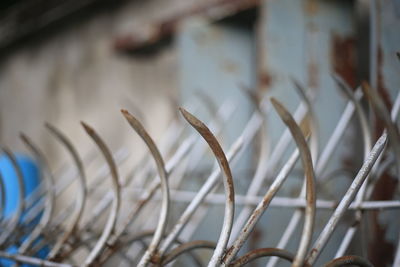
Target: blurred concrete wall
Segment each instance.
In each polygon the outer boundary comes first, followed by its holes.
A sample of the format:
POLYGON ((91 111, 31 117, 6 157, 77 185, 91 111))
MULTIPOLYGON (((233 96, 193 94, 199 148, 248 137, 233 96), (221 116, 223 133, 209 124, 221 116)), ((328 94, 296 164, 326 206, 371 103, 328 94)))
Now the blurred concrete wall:
MULTIPOLYGON (((80 119, 93 126, 111 147, 115 148, 124 144, 128 147, 134 148, 139 141, 120 114, 119 109, 124 107, 140 116, 136 109, 141 111, 149 131, 156 139, 162 135, 162 131, 167 125, 172 114, 167 96, 174 96, 177 92, 178 77, 177 54, 174 48, 170 47, 151 57, 136 58, 118 54, 112 49, 112 41, 115 36, 145 27, 162 18, 170 15, 193 4, 197 0, 153 0, 151 1, 132 1, 115 10, 92 17, 84 22, 56 33, 39 42, 23 46, 4 58, 0 64, 0 142, 9 146, 16 151, 24 151, 25 149, 18 136, 20 131, 25 132, 44 149, 52 163, 58 163, 62 149, 43 128, 44 121, 51 122, 65 132, 77 146, 81 154, 93 148, 93 143, 86 135, 79 123, 80 119)), ((64 160, 67 156, 61 155, 64 160)))

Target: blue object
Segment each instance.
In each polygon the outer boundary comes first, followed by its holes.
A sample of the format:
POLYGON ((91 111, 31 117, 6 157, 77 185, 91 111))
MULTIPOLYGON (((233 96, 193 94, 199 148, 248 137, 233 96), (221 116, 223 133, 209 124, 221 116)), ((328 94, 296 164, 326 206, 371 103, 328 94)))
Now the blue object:
MULTIPOLYGON (((3 215, 7 218, 13 213, 17 206, 19 194, 17 174, 12 164, 10 159, 5 155, 0 155, 0 171, 3 179, 5 190, 6 203, 4 213, 3 215)), ((40 174, 38 166, 35 161, 28 157, 24 155, 19 154, 15 154, 16 159, 18 164, 22 171, 25 189, 25 197, 31 193, 35 188, 37 188, 40 182, 40 174)))
MULTIPOLYGON (((19 189, 17 174, 13 166, 11 160, 4 154, 0 156, 0 172, 2 176, 5 190, 5 207, 3 212, 4 218, 10 218, 17 207, 19 195, 20 194, 19 189)), ((37 188, 40 183, 40 171, 36 162, 27 156, 20 154, 15 154, 17 162, 22 171, 25 191, 25 198, 37 188)), ((5 259, 0 259, 0 266, 12 266, 15 262, 5 259)), ((42 258, 46 256, 49 248, 43 248, 36 256, 42 258)), ((7 248, 6 251, 13 254, 17 252, 18 248, 14 245, 7 248)), ((27 267, 32 266, 24 264, 23 267, 27 267)), ((34 223, 38 223, 36 219, 34 223)))

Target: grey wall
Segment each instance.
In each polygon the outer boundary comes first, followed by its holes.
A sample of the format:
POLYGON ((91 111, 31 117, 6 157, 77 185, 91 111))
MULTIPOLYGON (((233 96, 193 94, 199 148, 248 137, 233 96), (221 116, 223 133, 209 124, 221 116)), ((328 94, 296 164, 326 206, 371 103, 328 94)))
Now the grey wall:
POLYGON ((43 148, 53 164, 58 162, 61 156, 59 148, 44 130, 43 123, 49 121, 65 131, 77 146, 82 154, 94 146, 79 125, 79 120, 84 120, 96 128, 110 146, 114 148, 123 144, 134 146, 138 140, 133 134, 119 113, 121 106, 134 111, 133 105, 142 111, 151 134, 158 138, 169 121, 171 114, 170 105, 166 100, 168 95, 174 96, 177 92, 177 62, 175 50, 171 47, 150 58, 135 58, 117 54, 112 47, 112 39, 119 35, 148 28, 154 22, 193 4, 196 0, 174 0, 168 1, 155 0, 151 1, 133 1, 114 11, 97 15, 80 24, 54 34, 39 43, 20 48, 2 60, 0 67, 0 142, 18 151, 24 151, 24 147, 17 137, 20 130, 26 133, 43 148))

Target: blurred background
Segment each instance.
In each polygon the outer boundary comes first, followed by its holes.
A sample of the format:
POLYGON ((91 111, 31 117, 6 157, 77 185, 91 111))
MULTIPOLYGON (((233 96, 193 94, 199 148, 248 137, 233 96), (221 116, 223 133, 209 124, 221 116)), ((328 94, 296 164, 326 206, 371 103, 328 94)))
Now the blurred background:
MULTIPOLYGON (((316 96, 315 111, 318 116, 321 151, 333 131, 346 105, 346 99, 336 88, 332 73, 338 74, 354 89, 363 81, 368 81, 381 95, 389 109, 397 94, 400 82, 399 67, 395 54, 400 48, 400 0, 146 0, 67 0, 63 1, 41 0, 5 0, 0 2, 0 143, 6 145, 16 152, 30 154, 19 138, 20 131, 27 134, 44 152, 54 174, 65 173, 71 166, 67 153, 45 130, 44 123, 48 122, 60 129, 69 137, 86 163, 88 181, 94 178, 104 164, 103 158, 80 124, 81 120, 92 126, 106 142, 118 163, 121 176, 128 176, 133 166, 148 153, 143 143, 135 134, 120 113, 121 108, 127 109, 141 121, 157 144, 168 144, 167 132, 175 120, 182 121, 177 108, 182 105, 208 124, 225 106, 225 115, 234 106, 232 113, 218 122, 222 130, 217 135, 226 152, 244 129, 255 109, 252 102, 242 88, 246 88, 259 101, 264 96, 276 96, 293 114, 301 100, 293 85, 293 78, 316 96)), ((359 137, 358 124, 353 121, 343 138, 343 142, 327 168, 327 173, 340 167, 353 169, 353 174, 362 162, 362 143, 359 137)), ((370 257, 378 267, 391 263, 397 242, 398 228, 393 229, 375 221, 376 226, 369 239, 370 257)), ((256 160, 260 154, 260 136, 256 135, 237 165, 233 169, 238 194, 245 194, 256 166, 256 160)), ((261 222, 248 241, 246 249, 252 249, 270 244, 276 244, 285 227, 278 222, 290 219, 291 212, 275 210, 268 217, 284 216, 270 222, 277 227, 267 231, 261 222)), ((214 161, 210 152, 184 177, 199 176, 181 187, 186 190, 197 191, 213 167, 214 161)), ((222 208, 218 208, 198 229, 193 238, 215 239, 222 224, 222 208)), ((268 133, 271 146, 275 145, 281 136, 284 128, 276 114, 268 114, 268 133)), ((75 197, 77 187, 72 187, 57 198, 57 211, 61 209, 75 197)), ((346 228, 353 221, 349 219, 333 240, 322 260, 330 259, 346 228)), ((325 196, 339 198, 348 186, 351 180, 344 176, 342 184, 326 185, 339 194, 329 192, 325 196)), ((302 179, 296 179, 281 191, 281 195, 298 196, 302 179)), ((376 139, 382 126, 374 116, 369 116, 376 139)), ((109 188, 105 187, 94 195, 86 209, 97 202, 109 188)), ((180 202, 172 212, 172 223, 181 214, 183 206, 180 202)), ((384 185, 376 195, 389 199, 393 197, 384 185)), ((322 228, 329 213, 316 223, 322 228)), ((291 248, 297 247, 301 226, 299 232, 291 248)), ((307 133, 310 126, 307 120, 302 126, 307 133)), ((163 154, 166 159, 171 157, 173 149, 163 154)), ((387 221, 399 213, 383 216, 387 221)), ((298 167, 297 177, 302 177, 301 168, 298 167)), ((359 247, 353 243, 353 251, 360 251, 359 247)))

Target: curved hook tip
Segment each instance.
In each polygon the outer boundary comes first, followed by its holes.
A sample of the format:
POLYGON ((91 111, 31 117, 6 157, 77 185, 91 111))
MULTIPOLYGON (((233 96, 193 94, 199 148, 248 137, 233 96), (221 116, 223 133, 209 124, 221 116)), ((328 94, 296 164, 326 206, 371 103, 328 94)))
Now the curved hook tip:
POLYGON ((288 112, 281 102, 279 101, 273 97, 271 97, 270 100, 273 106, 280 116, 284 119, 288 119, 288 112))
POLYGON ((196 128, 201 127, 203 128, 206 127, 203 123, 192 114, 182 107, 179 107, 179 110, 185 119, 192 125, 196 128))
POLYGON ((129 112, 129 111, 125 109, 121 109, 121 112, 126 119, 130 122, 134 123, 135 124, 140 124, 139 120, 134 116, 130 113, 129 112))
POLYGON ((46 121, 45 123, 44 121, 44 126, 48 129, 53 132, 57 132, 57 128, 52 124, 46 121))
POLYGON ((182 107, 177 108, 179 109, 179 110, 185 118, 187 118, 191 116, 192 116, 187 110, 182 107))
POLYGON ((22 140, 23 141, 26 143, 29 143, 29 139, 27 135, 22 132, 19 132, 19 136, 22 140))
POLYGON ((120 110, 121 112, 124 116, 129 115, 131 114, 125 109, 122 109, 120 110))
POLYGON ((144 127, 140 121, 133 115, 127 110, 125 109, 121 109, 121 112, 130 125, 137 131, 141 132, 145 131, 144 127))
POLYGON ((57 131, 56 127, 51 124, 52 123, 46 122, 44 124, 45 128, 46 128, 52 132, 57 132, 57 131))
POLYGON ((94 129, 90 126, 84 122, 82 121, 80 122, 81 124, 84 128, 87 133, 91 135, 95 133, 94 129))

